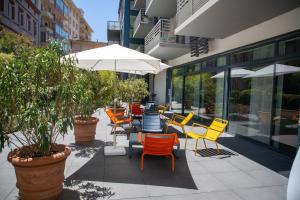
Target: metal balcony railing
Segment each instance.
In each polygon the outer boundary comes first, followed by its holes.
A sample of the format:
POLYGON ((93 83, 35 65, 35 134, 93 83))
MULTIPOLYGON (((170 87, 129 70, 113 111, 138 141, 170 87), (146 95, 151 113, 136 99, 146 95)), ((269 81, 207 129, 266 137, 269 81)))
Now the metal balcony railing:
POLYGON ((136 32, 138 27, 141 23, 148 24, 153 24, 154 26, 154 19, 149 17, 145 15, 145 9, 140 9, 140 10, 135 20, 134 25, 134 33, 136 32))
POLYGON ((210 0, 177 0, 177 9, 176 20, 176 24, 177 28, 179 26, 186 20, 202 7, 210 0))
POLYGON ((174 29, 170 19, 160 19, 157 23, 148 34, 145 38, 145 50, 146 54, 148 52, 158 44, 161 43, 179 44, 183 44, 189 46, 189 37, 174 35, 174 29))
POLYGON ((116 31, 120 30, 120 22, 118 21, 108 21, 107 24, 107 30, 116 30, 116 31))
POLYGON ((120 44, 120 41, 113 41, 109 40, 108 43, 108 45, 116 44, 120 44))

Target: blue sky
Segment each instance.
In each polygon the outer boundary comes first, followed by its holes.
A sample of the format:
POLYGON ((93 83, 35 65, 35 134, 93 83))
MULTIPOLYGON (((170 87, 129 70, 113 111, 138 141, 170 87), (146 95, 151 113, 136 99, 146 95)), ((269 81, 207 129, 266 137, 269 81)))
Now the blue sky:
POLYGON ((84 16, 87 21, 95 32, 92 35, 92 40, 97 41, 95 40, 107 42, 107 21, 113 21, 118 20, 118 12, 117 14, 119 0, 73 0, 77 7, 82 8, 85 12, 84 16))

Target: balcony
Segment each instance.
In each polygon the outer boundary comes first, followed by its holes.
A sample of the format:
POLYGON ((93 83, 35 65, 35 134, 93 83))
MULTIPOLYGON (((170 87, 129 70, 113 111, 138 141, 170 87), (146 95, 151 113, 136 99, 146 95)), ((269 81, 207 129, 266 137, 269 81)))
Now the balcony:
POLYGON ((134 8, 136 9, 140 9, 145 8, 146 4, 146 0, 134 0, 134 8))
POLYGON ((162 0, 146 0, 146 15, 150 17, 158 17, 171 18, 175 16, 176 14, 176 0, 163 0, 163 2, 162 4, 162 0))
POLYGON ((120 41, 120 22, 118 21, 108 21, 107 24, 107 37, 108 41, 120 41))
POLYGON ((120 44, 120 41, 110 41, 109 39, 108 44, 108 45, 119 44, 120 44))
POLYGON ((42 16, 52 21, 54 20, 54 15, 48 11, 47 10, 43 10, 41 13, 42 16))
POLYGON ((175 34, 182 35, 213 38, 224 38, 270 19, 296 8, 300 6, 300 1, 296 0, 285 1, 279 0, 254 0, 248 1, 232 0, 228 1, 224 0, 177 0, 177 5, 176 24, 175 34))
POLYGON ((145 37, 153 27, 155 25, 154 22, 153 18, 150 18, 145 15, 145 9, 141 9, 139 13, 136 18, 136 19, 134 23, 134 28, 133 37, 136 38, 145 38, 145 37))
POLYGON ((45 32, 48 33, 48 34, 53 36, 54 32, 53 29, 49 28, 51 27, 45 26, 41 26, 40 29, 41 32, 45 32))
POLYGON ((166 19, 160 19, 157 24, 156 24, 145 38, 145 53, 158 58, 166 60, 174 58, 180 56, 189 52, 190 45, 189 42, 189 37, 181 36, 174 35, 174 31, 172 28, 172 20, 166 19))

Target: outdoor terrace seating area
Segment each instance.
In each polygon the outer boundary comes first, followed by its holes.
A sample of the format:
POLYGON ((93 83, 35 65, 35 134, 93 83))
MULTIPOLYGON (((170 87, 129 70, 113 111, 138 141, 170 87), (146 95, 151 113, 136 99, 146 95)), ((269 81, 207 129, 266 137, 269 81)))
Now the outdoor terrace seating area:
MULTIPOLYGON (((111 122, 103 109, 94 115, 100 119, 97 127, 95 140, 92 144, 80 145, 75 143, 72 129, 63 141, 61 137, 58 142, 66 143, 71 148, 72 152, 66 162, 64 189, 59 199, 167 199, 224 199, 239 200, 262 199, 285 199, 289 171, 292 163, 291 159, 271 150, 264 146, 233 137, 225 133, 220 136, 219 142, 220 153, 218 153, 213 142, 206 141, 207 149, 200 143, 196 155, 194 155, 195 140, 188 139, 186 151, 184 147, 185 136, 181 132, 181 128, 170 126, 168 133, 177 133, 180 143, 179 155, 175 160, 175 172, 171 172, 171 160, 164 157, 150 156, 145 156, 143 172, 140 168, 142 145, 134 146, 131 159, 126 156, 104 156, 104 146, 112 144, 113 139, 111 122)), ((0 199, 17 199, 18 191, 15 185, 16 181, 13 167, 8 162, 5 156, 11 149, 5 148, 0 159, 0 199)), ((117 127, 117 131, 121 134, 117 138, 117 145, 126 147, 128 153, 129 137, 130 133, 137 130, 117 127)), ((186 126, 186 132, 191 129, 192 120, 186 126)), ((171 114, 166 111, 165 115, 171 114)))

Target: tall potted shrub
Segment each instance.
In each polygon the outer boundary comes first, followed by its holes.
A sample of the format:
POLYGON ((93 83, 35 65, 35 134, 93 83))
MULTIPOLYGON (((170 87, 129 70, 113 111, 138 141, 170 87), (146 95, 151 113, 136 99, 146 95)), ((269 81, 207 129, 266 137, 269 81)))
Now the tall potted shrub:
POLYGON ((112 84, 105 72, 99 72, 83 70, 77 70, 77 77, 75 93, 76 109, 76 116, 74 122, 74 129, 75 139, 76 143, 87 143, 93 141, 95 137, 96 131, 96 126, 98 122, 98 118, 91 116, 97 109, 102 107, 108 103, 111 99, 112 88, 112 84))
MULTIPOLYGON (((70 155, 70 149, 62 144, 57 144, 56 141, 59 135, 64 135, 72 125, 72 118, 74 115, 74 85, 75 81, 73 60, 66 60, 62 63, 60 59, 63 53, 61 43, 56 42, 45 48, 36 48, 28 46, 16 46, 10 44, 1 46, 3 41, 0 40, 0 49, 3 53, 4 46, 14 46, 14 48, 10 50, 5 49, 6 53, 11 53, 15 56, 12 60, 6 59, 6 62, 1 62, 0 96, 1 102, 6 105, 1 105, 1 125, 0 130, 1 148, 4 148, 4 141, 17 146, 8 154, 8 160, 14 166, 17 180, 16 186, 19 190, 20 199, 55 199, 61 192, 63 188, 65 159, 70 155), (2 119, 4 119, 4 124, 11 128, 4 128, 2 119), (9 88, 10 92, 6 92, 9 88)), ((12 41, 19 40, 19 36, 13 36, 11 40, 4 40, 8 43, 12 41)), ((6 38, 8 34, 2 33, 1 38, 6 38)))

